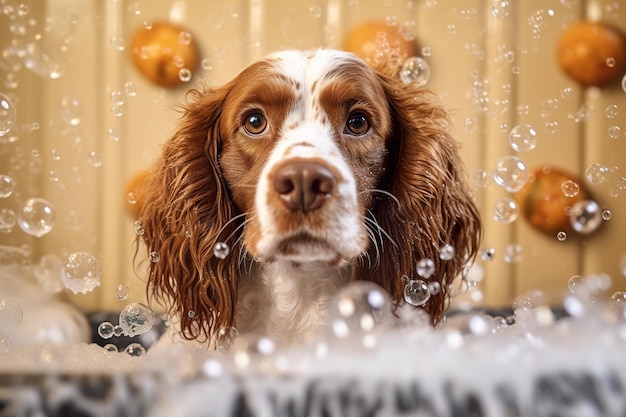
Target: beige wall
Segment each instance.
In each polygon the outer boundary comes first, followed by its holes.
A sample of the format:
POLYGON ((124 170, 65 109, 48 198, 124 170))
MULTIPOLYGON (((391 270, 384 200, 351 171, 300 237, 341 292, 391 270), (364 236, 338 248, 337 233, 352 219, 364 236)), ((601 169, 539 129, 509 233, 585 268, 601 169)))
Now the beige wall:
MULTIPOLYGON (((623 237, 626 227, 626 191, 616 192, 617 179, 625 176, 626 136, 610 140, 606 129, 616 123, 626 132, 626 93, 619 88, 583 89, 560 73, 555 57, 556 43, 564 28, 587 16, 606 20, 626 31, 626 1, 588 1, 585 8, 580 1, 537 0, 527 1, 510 0, 510 14, 502 20, 490 16, 491 0, 421 0, 328 0, 324 1, 232 0, 206 1, 51 0, 31 3, 30 12, 40 23, 19 38, 30 38, 38 31, 46 35, 43 16, 53 17, 70 35, 66 36, 68 53, 62 58, 66 72, 54 81, 23 68, 15 72, 19 84, 17 88, 0 87, 19 99, 19 141, 0 145, 0 174, 10 173, 20 180, 20 192, 0 202, 0 207, 14 207, 31 194, 46 197, 57 207, 61 224, 41 240, 26 236, 18 229, 0 236, 0 244, 13 245, 30 244, 36 259, 43 254, 63 255, 78 250, 91 252, 102 262, 103 285, 92 294, 71 298, 88 309, 118 309, 122 306, 113 293, 120 282, 131 286, 131 299, 142 300, 144 291, 132 268, 133 219, 124 211, 124 183, 131 175, 148 166, 172 131, 177 115, 173 108, 182 100, 185 89, 164 90, 147 82, 130 63, 127 42, 144 21, 173 20, 188 27, 200 45, 203 57, 212 60, 211 70, 198 69, 188 87, 204 77, 211 84, 223 84, 254 59, 280 48, 338 47, 346 32, 355 24, 370 18, 389 19, 407 27, 420 43, 430 49, 431 87, 437 90, 450 108, 470 176, 479 169, 491 172, 498 157, 513 154, 507 142, 508 132, 516 124, 529 123, 539 131, 538 148, 521 156, 531 169, 548 162, 582 175, 589 163, 618 167, 607 184, 589 186, 603 207, 612 210, 613 217, 600 232, 584 239, 569 238, 563 242, 535 231, 522 219, 507 226, 492 220, 491 207, 508 193, 493 184, 475 191, 485 219, 485 247, 495 247, 497 257, 491 262, 478 261, 485 270, 485 278, 479 285, 479 303, 509 306, 514 296, 536 288, 561 291, 573 274, 607 273, 616 281, 615 289, 626 289, 619 263, 626 250, 623 237), (69 131, 60 116, 60 103, 64 97, 78 99, 81 121, 69 131), (136 97, 125 97, 122 117, 112 115, 111 91, 123 91, 127 81, 136 84, 136 97), (481 112, 471 101, 474 80, 484 85, 491 103, 488 112, 481 112), (506 244, 521 243, 524 254, 521 262, 507 263, 502 255, 506 244), (593 107, 586 123, 573 123, 568 117, 585 103, 593 107), (617 119, 606 119, 603 109, 615 103, 621 112, 617 119), (80 216, 82 228, 72 228, 63 219, 75 212, 80 216), (559 101, 546 118, 541 114, 549 98, 559 101), (108 128, 119 131, 118 142, 107 138, 108 128), (475 118, 477 129, 464 129, 466 119, 475 118), (98 167, 88 155, 93 152, 105 161, 98 167), (28 132, 27 123, 39 122, 40 129, 28 132), (546 122, 559 124, 553 133, 545 129, 546 122), (531 22, 538 22, 542 23, 533 37, 531 22), (572 96, 561 97, 564 88, 573 88, 572 96), (517 112, 519 105, 528 106, 528 115, 517 112), (56 171, 59 181, 51 182, 49 171, 56 171), (505 52, 513 52, 514 61, 506 61, 505 52), (22 165, 10 161, 21 154, 22 165), (32 172, 33 158, 40 169, 32 172), (39 151, 39 158, 32 157, 33 148, 39 151)), ((4 46, 13 36, 6 27, 0 29, 0 43, 4 46)), ((0 82, 15 71, 0 66, 0 82)))

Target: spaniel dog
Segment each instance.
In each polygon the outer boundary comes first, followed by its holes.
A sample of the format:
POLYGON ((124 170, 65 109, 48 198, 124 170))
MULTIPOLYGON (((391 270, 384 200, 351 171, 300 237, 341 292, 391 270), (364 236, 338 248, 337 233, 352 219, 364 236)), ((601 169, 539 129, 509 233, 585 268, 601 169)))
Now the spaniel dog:
POLYGON ((145 202, 139 217, 144 233, 140 236, 149 251, 159 253, 160 261, 148 263, 148 296, 168 306, 170 315, 177 316, 180 334, 187 339, 210 339, 219 329, 234 325, 240 332, 257 332, 285 342, 313 334, 325 321, 327 304, 342 286, 354 280, 372 281, 387 290, 397 305, 404 303, 405 279, 417 279, 416 264, 425 257, 434 261, 435 271, 429 280, 439 282, 441 291, 433 295, 423 307, 435 323, 440 320, 447 303, 449 285, 476 253, 482 233, 478 211, 470 196, 446 111, 429 91, 400 81, 389 65, 377 71, 351 53, 331 50, 281 51, 249 66, 224 87, 190 91, 177 130, 164 146, 161 157, 141 194, 145 202), (440 258, 440 248, 447 243, 455 248, 454 259, 440 258), (228 257, 222 250, 231 248, 228 257))

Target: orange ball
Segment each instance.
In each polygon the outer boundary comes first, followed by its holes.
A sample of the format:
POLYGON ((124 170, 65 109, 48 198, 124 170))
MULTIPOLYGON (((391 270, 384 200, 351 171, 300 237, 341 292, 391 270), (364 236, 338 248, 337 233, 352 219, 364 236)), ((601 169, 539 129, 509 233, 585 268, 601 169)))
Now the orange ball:
POLYGON ((125 186, 124 191, 124 203, 127 211, 133 218, 137 218, 143 207, 144 201, 141 195, 141 187, 145 180, 148 178, 150 171, 146 170, 142 170, 130 177, 125 186))
POLYGON ((562 68, 568 76, 584 86, 601 86, 613 82, 624 74, 626 61, 626 46, 624 38, 621 34, 609 26, 596 22, 582 22, 566 30, 559 41, 558 50, 558 59, 562 68))
POLYGON ((181 78, 180 73, 181 69, 192 71, 198 66, 199 56, 197 44, 189 31, 180 26, 165 22, 156 22, 149 26, 143 26, 136 31, 131 40, 131 50, 133 61, 137 69, 152 82, 163 87, 175 87, 184 82, 181 78))
POLYGON ((520 209, 520 213, 524 216, 531 226, 540 231, 555 236, 559 231, 571 232, 572 228, 569 219, 568 213, 571 207, 578 201, 589 198, 588 192, 583 188, 582 181, 575 176, 562 170, 549 166, 544 166, 534 170, 525 186, 517 193, 515 197, 520 209), (571 192, 575 188, 578 192, 571 192))
POLYGON ((409 36, 396 26, 390 25, 384 21, 379 21, 375 20, 362 23, 352 28, 344 39, 342 46, 343 50, 357 54, 368 62, 375 63, 379 60, 380 54, 384 51, 383 44, 388 44, 391 52, 404 59, 405 58, 418 55, 418 48, 416 42, 409 36))

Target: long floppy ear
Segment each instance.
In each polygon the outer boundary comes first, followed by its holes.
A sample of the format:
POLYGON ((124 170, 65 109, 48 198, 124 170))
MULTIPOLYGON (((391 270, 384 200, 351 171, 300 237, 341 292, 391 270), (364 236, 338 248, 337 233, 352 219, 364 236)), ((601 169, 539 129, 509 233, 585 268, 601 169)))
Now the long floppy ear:
POLYGON ((459 155, 456 142, 449 131, 450 122, 447 113, 435 95, 430 91, 399 81, 395 75, 378 70, 380 80, 386 93, 393 121, 392 135, 388 140, 388 152, 387 171, 379 187, 396 197, 398 201, 388 198, 378 198, 374 205, 372 212, 381 228, 388 234, 392 242, 384 242, 379 267, 372 272, 361 271, 359 275, 364 276, 387 289, 396 303, 403 303, 405 282, 400 278, 419 279, 415 266, 423 257, 434 261, 435 271, 426 282, 438 281, 441 291, 432 295, 424 307, 435 324, 439 321, 446 307, 449 286, 457 275, 462 272, 466 263, 472 261, 479 247, 482 231, 478 210, 471 197, 466 183, 464 166, 459 155), (440 247, 447 243, 455 248, 455 257, 450 260, 440 260, 440 247))
POLYGON ((145 185, 140 191, 144 204, 138 220, 145 231, 138 239, 143 239, 148 251, 152 254, 148 274, 148 297, 168 307, 170 316, 179 317, 182 336, 188 339, 207 339, 223 326, 233 326, 235 310, 237 289, 236 259, 231 256, 224 260, 214 256, 215 244, 234 234, 237 225, 235 220, 236 210, 220 172, 218 159, 221 146, 218 130, 222 106, 230 88, 226 86, 219 89, 192 90, 187 93, 187 102, 183 106, 183 115, 176 131, 163 147, 162 154, 145 185))

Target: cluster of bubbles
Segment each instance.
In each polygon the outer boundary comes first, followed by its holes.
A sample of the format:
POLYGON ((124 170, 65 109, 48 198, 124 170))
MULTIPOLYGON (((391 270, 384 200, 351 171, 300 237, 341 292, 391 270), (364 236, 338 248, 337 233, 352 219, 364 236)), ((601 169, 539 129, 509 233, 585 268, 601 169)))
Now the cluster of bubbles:
POLYGON ((75 252, 68 255, 63 261, 61 267, 61 280, 66 288, 76 294, 79 293, 85 294, 100 285, 101 271, 101 267, 99 261, 92 255, 86 252, 75 252))
MULTIPOLYGON (((98 326, 97 331, 99 336, 103 339, 107 340, 116 337, 124 336, 133 337, 144 334, 151 330, 155 321, 155 313, 150 307, 142 303, 130 303, 123 308, 119 315, 119 323, 115 325, 109 321, 101 322, 98 326)), ((140 343, 131 343, 123 350, 126 354, 136 357, 143 356, 146 352, 145 347, 140 343)), ((126 295, 128 290, 125 286, 117 286, 116 295, 122 294, 121 298, 118 296, 119 299, 126 299, 126 295)), ((105 350, 113 352, 118 352, 118 348, 115 344, 109 343, 104 346, 105 350)))

